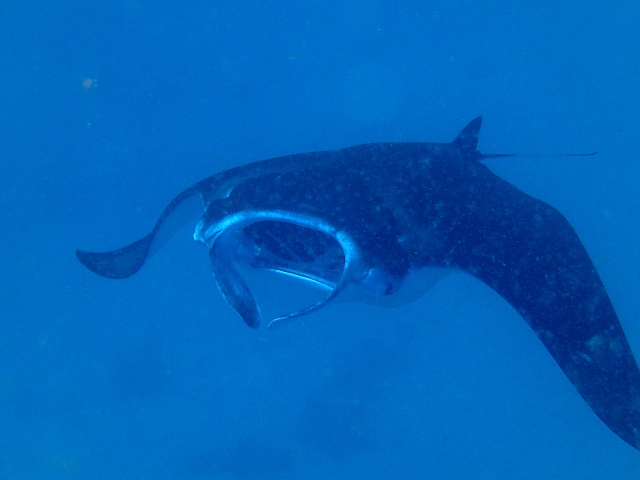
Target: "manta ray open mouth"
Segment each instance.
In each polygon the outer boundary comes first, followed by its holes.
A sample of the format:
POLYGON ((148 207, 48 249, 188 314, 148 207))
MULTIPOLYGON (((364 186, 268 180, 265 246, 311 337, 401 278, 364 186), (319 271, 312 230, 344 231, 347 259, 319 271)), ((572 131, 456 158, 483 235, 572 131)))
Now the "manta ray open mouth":
MULTIPOLYGON (((305 263, 295 263, 293 258, 287 262, 286 257, 291 257, 293 252, 304 253, 299 247, 307 248, 308 240, 303 244, 294 241, 294 237, 287 237, 278 249, 271 244, 271 256, 284 255, 281 266, 271 264, 270 269, 288 271, 283 267, 288 263, 290 267, 288 272, 310 280, 314 280, 331 288, 330 292, 324 299, 306 308, 272 320, 270 326, 314 311, 323 306, 334 298, 351 282, 359 282, 366 273, 362 271, 362 260, 360 250, 352 237, 348 234, 338 230, 332 225, 318 218, 289 211, 269 210, 243 211, 228 215, 225 210, 209 205, 205 217, 198 223, 193 238, 208 245, 212 270, 219 289, 227 302, 231 305, 249 326, 256 328, 260 326, 262 317, 260 310, 250 290, 235 267, 234 262, 239 260, 237 246, 242 243, 239 239, 246 227, 254 236, 252 240, 256 247, 255 234, 277 228, 279 234, 285 233, 283 224, 291 224, 287 232, 300 238, 300 234, 308 233, 313 236, 309 238, 323 243, 315 248, 330 248, 330 253, 335 254, 336 245, 341 249, 343 261, 339 278, 335 281, 335 271, 318 269, 314 272, 308 272, 305 263), (261 228, 258 224, 269 222, 261 228), (290 247, 298 247, 294 251, 290 247)), ((254 253, 250 260, 266 260, 266 256, 254 253)), ((307 262, 310 268, 314 262, 307 262)), ((307 251, 307 256, 312 252, 307 251)))
POLYGON ((335 238, 318 230, 300 226, 292 223, 271 221, 262 221, 250 225, 244 228, 238 245, 237 258, 245 264, 253 268, 269 270, 285 273, 310 281, 330 289, 334 289, 338 283, 343 273, 345 262, 345 258, 343 249, 335 238))

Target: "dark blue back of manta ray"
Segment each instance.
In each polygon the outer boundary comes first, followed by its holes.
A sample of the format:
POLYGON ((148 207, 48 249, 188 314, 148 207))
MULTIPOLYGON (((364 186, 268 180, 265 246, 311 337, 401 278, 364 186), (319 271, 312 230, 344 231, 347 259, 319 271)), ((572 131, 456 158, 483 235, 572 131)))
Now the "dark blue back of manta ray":
MULTIPOLYGON (((554 208, 527 195, 494 174, 479 161, 484 157, 476 149, 481 120, 480 116, 465 128, 454 142, 447 144, 372 144, 330 153, 331 160, 345 163, 353 161, 362 169, 370 158, 395 166, 371 175, 393 174, 405 175, 400 179, 378 178, 377 185, 395 182, 406 190, 394 207, 403 217, 371 218, 371 233, 377 223, 392 237, 358 238, 368 258, 376 257, 397 269, 393 273, 401 277, 410 268, 436 266, 462 269, 487 284, 512 305, 532 328, 580 394, 610 429, 635 448, 640 449, 640 372, 611 302, 588 254, 569 222, 554 208), (426 246, 419 244, 404 249, 393 232, 425 231, 425 225, 437 241, 426 246), (410 162, 429 156, 428 167, 418 176, 413 169, 402 169, 397 163, 410 162)), ((334 286, 340 278, 345 261, 344 254, 334 238, 318 231, 284 222, 256 222, 245 228, 242 237, 244 261, 255 267, 297 272, 309 278, 320 278, 334 286)), ((162 217, 151 234, 123 249, 104 253, 77 252, 79 260, 91 270, 106 277, 123 278, 136 272, 143 264, 162 217)), ((264 161, 270 165, 291 165, 306 158, 322 158, 323 152, 264 161)), ((314 163, 307 181, 325 180, 329 189, 332 179, 324 177, 321 167, 314 163)), ((204 180, 181 195, 197 190, 206 199, 208 181, 204 180)), ((366 198, 369 184, 350 185, 366 198)), ((252 177, 256 182, 268 183, 272 177, 265 174, 252 177)), ((174 200, 162 216, 167 216, 178 202, 174 200)), ((246 182, 246 192, 252 192, 250 182, 246 182)), ((261 168, 259 162, 245 168, 261 168)), ((315 191, 310 184, 307 192, 315 191)))
POLYGON ((455 159, 433 168, 432 175, 439 189, 455 192, 453 200, 443 203, 438 213, 441 220, 438 226, 440 234, 451 241, 447 247, 434 252, 423 260, 428 264, 455 266, 475 276, 496 291, 519 312, 535 332, 566 375, 597 415, 616 433, 633 447, 640 449, 640 372, 612 304, 589 256, 574 230, 562 214, 547 204, 529 196, 495 175, 484 165, 455 159))

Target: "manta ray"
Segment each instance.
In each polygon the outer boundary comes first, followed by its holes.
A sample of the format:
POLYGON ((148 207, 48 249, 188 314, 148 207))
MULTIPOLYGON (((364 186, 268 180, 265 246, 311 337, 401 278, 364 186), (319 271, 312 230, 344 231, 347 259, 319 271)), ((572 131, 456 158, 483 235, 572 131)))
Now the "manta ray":
POLYGON ((121 279, 135 274, 149 257, 188 222, 199 218, 193 238, 207 245, 214 278, 225 300, 251 328, 260 327, 263 315, 238 267, 242 266, 287 274, 323 287, 327 295, 316 304, 271 321, 272 326, 316 310, 335 299, 349 294, 384 302, 412 284, 420 285, 422 272, 459 270, 470 274, 493 289, 522 316, 593 411, 614 432, 632 447, 640 450, 640 372, 611 301, 589 255, 569 222, 553 207, 526 194, 493 173, 481 160, 510 154, 483 154, 476 149, 482 116, 471 121, 451 143, 369 143, 338 150, 307 153, 267 159, 224 171, 198 182, 175 197, 161 214, 150 234, 116 251, 96 253, 77 250, 77 259, 90 270, 103 277, 121 279))

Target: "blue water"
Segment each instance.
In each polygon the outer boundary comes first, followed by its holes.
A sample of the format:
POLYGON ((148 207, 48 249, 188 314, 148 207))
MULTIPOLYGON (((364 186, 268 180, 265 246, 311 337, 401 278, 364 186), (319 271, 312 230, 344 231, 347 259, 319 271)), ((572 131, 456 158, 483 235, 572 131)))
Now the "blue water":
MULTIPOLYGON (((249 330, 217 293, 204 247, 183 231, 137 275, 125 281, 109 281, 89 273, 75 260, 74 248, 105 250, 122 246, 147 233, 168 201, 190 184, 226 168, 269 157, 375 141, 449 141, 477 114, 485 117, 479 148, 487 152, 600 152, 594 158, 498 159, 487 162, 497 174, 562 211, 577 230, 598 268, 634 350, 640 354, 640 201, 639 188, 640 74, 639 3, 484 1, 177 2, 121 1, 83 2, 32 0, 0 3, 0 237, 2 270, 0 274, 0 479, 495 479, 640 479, 640 454, 614 435, 587 407, 524 321, 495 293, 463 273, 449 276, 421 300, 393 311, 355 304, 336 304, 274 332, 249 330)), ((275 309, 291 297, 288 284, 273 286, 275 309)))

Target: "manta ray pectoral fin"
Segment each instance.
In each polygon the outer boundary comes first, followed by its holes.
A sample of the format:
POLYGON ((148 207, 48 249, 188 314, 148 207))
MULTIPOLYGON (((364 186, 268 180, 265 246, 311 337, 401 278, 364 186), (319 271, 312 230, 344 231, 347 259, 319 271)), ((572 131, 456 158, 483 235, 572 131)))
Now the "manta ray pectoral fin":
POLYGON ((143 265, 148 253, 154 234, 150 233, 139 240, 129 245, 114 251, 106 252, 88 252, 80 250, 75 251, 78 259, 86 268, 99 275, 107 278, 118 279, 123 279, 131 276, 137 272, 143 265))
POLYGON ((110 252, 89 252, 81 250, 76 251, 77 258, 83 265, 93 272, 106 278, 119 279, 127 278, 138 272, 149 256, 153 255, 157 251, 182 228, 202 213, 203 206, 197 189, 190 188, 177 195, 165 209, 156 223, 151 233, 125 247, 110 252))
MULTIPOLYGON (((573 385, 591 408, 610 429, 633 447, 640 449, 640 371, 605 288, 586 250, 574 230, 564 216, 552 207, 526 195, 489 173, 484 165, 475 164, 473 180, 488 187, 482 194, 483 209, 457 210, 455 221, 447 231, 452 246, 443 263, 459 267, 478 278, 498 293, 518 311, 534 331, 573 385)), ((475 202, 474 189, 464 201, 475 202)))

